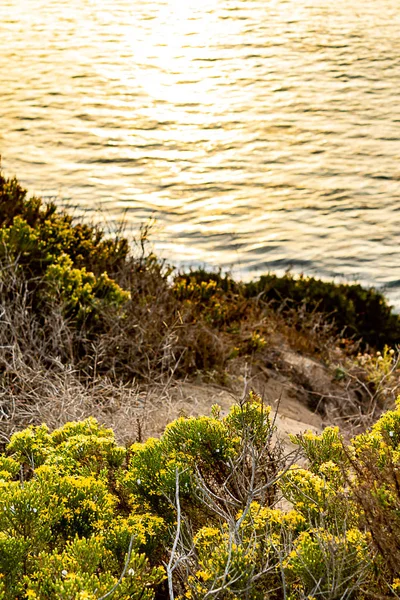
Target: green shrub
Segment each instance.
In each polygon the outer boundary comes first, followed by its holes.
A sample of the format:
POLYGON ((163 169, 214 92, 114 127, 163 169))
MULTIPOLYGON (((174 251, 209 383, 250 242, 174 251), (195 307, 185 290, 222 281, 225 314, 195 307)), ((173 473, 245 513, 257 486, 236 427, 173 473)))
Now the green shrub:
POLYGON ((51 304, 61 304, 66 319, 74 321, 76 327, 79 328, 90 323, 93 325, 99 321, 105 308, 120 308, 131 298, 129 292, 122 290, 105 272, 97 277, 93 273, 87 272, 85 268, 77 269, 72 268, 72 260, 65 254, 47 268, 44 279, 46 284, 41 295, 42 299, 51 304))
POLYGON ((46 426, 33 427, 14 435, 7 449, 10 456, 1 456, 2 469, 7 475, 0 483, 0 571, 3 575, 6 599, 20 597, 44 599, 59 598, 96 598, 108 592, 117 582, 124 568, 127 574, 113 596, 119 598, 153 598, 153 588, 163 580, 162 566, 153 568, 142 552, 147 551, 150 556, 159 546, 160 533, 165 530, 162 518, 147 513, 128 515, 121 504, 115 485, 115 472, 122 468, 125 460, 125 450, 116 445, 113 432, 102 427, 92 418, 80 423, 70 423, 50 434, 46 426), (128 563, 128 549, 132 538, 133 544, 128 563))
POLYGON ((372 428, 370 432, 357 436, 353 441, 349 453, 352 471, 355 475, 350 481, 352 491, 356 501, 361 510, 362 522, 365 528, 369 530, 375 547, 391 577, 400 581, 400 479, 399 471, 400 455, 400 397, 397 402, 397 409, 384 414, 372 428))
POLYGON ((338 332, 345 332, 346 336, 355 337, 374 347, 383 348, 385 344, 392 346, 400 343, 400 317, 392 312, 382 293, 373 289, 364 288, 358 284, 340 284, 322 281, 312 277, 296 277, 290 273, 280 277, 273 274, 263 275, 259 280, 248 283, 245 287, 245 293, 247 297, 252 298, 256 296, 282 309, 303 306, 310 312, 317 312, 324 313, 330 319, 334 321, 338 332))
POLYGON ((104 239, 104 233, 98 228, 79 223, 74 224, 72 216, 59 210, 54 203, 43 204, 42 200, 36 197, 28 199, 27 192, 18 182, 16 178, 6 179, 0 171, 0 227, 1 235, 0 254, 6 251, 17 257, 34 277, 42 275, 46 265, 64 254, 70 257, 75 268, 84 268, 98 276, 107 271, 111 275, 117 273, 124 265, 128 257, 129 247, 128 241, 124 238, 104 239))
POLYGON ((131 455, 128 470, 120 481, 124 493, 132 497, 133 502, 144 502, 154 510, 168 519, 174 518, 174 513, 171 504, 171 500, 175 493, 176 469, 181 473, 181 488, 183 497, 189 496, 192 490, 191 474, 185 463, 178 458, 175 453, 169 453, 162 440, 151 438, 143 444, 134 444, 130 449, 131 455))
POLYGON ((134 444, 130 449, 129 467, 122 482, 123 488, 127 493, 140 498, 169 518, 174 516, 173 502, 175 495, 177 470, 180 478, 180 490, 182 499, 197 506, 198 502, 194 496, 196 486, 195 479, 196 473, 207 479, 211 473, 213 478, 223 478, 227 471, 226 462, 236 454, 238 449, 237 433, 233 434, 224 422, 214 418, 199 417, 190 419, 181 418, 168 425, 160 440, 152 438, 141 444, 134 444))
POLYGON ((8 451, 13 454, 13 458, 24 466, 26 465, 34 469, 44 463, 46 459, 53 451, 53 446, 50 433, 47 426, 44 424, 40 426, 31 426, 21 432, 14 434, 8 446, 8 451))
POLYGON ((246 318, 246 313, 249 309, 248 303, 242 294, 242 286, 235 283, 227 276, 223 277, 214 273, 209 273, 203 270, 191 271, 187 274, 181 274, 175 277, 172 289, 174 296, 183 304, 183 310, 188 311, 194 321, 200 318, 207 324, 220 330, 230 327, 246 318))
POLYGON ((151 439, 126 450, 115 443, 113 432, 91 419, 50 432, 45 426, 33 427, 14 435, 5 453, 0 456, 0 598, 74 599, 97 598, 113 589, 115 598, 153 598, 156 591, 161 595, 166 576, 180 598, 219 597, 225 599, 280 600, 284 592, 289 600, 303 600, 310 598, 365 600, 365 589, 371 597, 394 597, 400 587, 399 559, 400 535, 400 499, 398 473, 400 438, 400 406, 384 415, 370 431, 345 444, 336 428, 327 428, 320 436, 309 433, 293 438, 308 460, 308 466, 283 467, 270 410, 252 393, 246 401, 236 406, 223 418, 215 406, 212 417, 182 418, 170 424, 159 440, 151 439), (290 509, 277 508, 277 486, 291 505, 290 509), (265 493, 275 487, 275 493, 265 493))
POLYGON ((102 232, 96 228, 81 224, 73 224, 72 217, 56 209, 54 204, 43 206, 41 200, 36 198, 26 200, 26 191, 20 187, 15 179, 7 180, 0 174, 0 263, 6 261, 17 264, 21 275, 27 280, 28 288, 32 293, 32 310, 39 314, 45 315, 51 305, 61 306, 66 319, 72 320, 77 328, 97 326, 103 312, 109 307, 117 309, 129 299, 129 292, 123 290, 107 273, 114 274, 126 264, 128 252, 128 240, 105 240, 102 232))
MULTIPOLYGON (((25 597, 33 600, 47 600, 51 598, 86 600, 95 600, 108 593, 116 586, 118 579, 113 573, 118 566, 112 554, 106 547, 106 539, 101 536, 86 539, 77 538, 67 543, 62 553, 56 551, 39 555, 35 562, 36 571, 30 575, 24 577, 23 582, 26 587, 25 597)), ((131 555, 127 567, 127 574, 116 588, 111 597, 121 600, 150 600, 155 596, 152 587, 162 582, 163 574, 160 568, 152 568, 145 556, 134 551, 131 555)))
POLYGON ((293 597, 308 598, 313 597, 332 600, 356 597, 358 592, 363 598, 362 588, 369 586, 373 569, 372 568, 369 539, 367 535, 356 529, 348 529, 335 535, 321 527, 301 532, 295 541, 293 549, 285 560, 284 566, 288 584, 288 588, 294 591, 293 597))
POLYGON ((15 478, 20 471, 20 467, 19 463, 10 457, 7 457, 3 455, 0 455, 0 480, 8 481, 15 478))

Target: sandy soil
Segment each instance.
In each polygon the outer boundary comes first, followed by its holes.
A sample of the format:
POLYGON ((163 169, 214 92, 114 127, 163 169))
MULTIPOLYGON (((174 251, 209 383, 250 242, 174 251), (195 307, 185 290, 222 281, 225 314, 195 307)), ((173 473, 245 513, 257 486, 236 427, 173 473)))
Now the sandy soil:
POLYGON ((157 389, 149 390, 142 400, 141 435, 145 438, 151 436, 159 437, 168 423, 180 416, 210 415, 212 405, 217 404, 221 407, 221 413, 226 414, 232 404, 242 398, 248 390, 252 389, 260 394, 265 401, 277 414, 277 424, 280 435, 286 438, 288 433, 297 434, 309 429, 319 433, 328 422, 323 416, 326 401, 340 393, 338 386, 328 368, 316 361, 292 352, 282 352, 273 370, 261 364, 253 365, 250 373, 248 365, 240 361, 231 365, 227 387, 201 381, 176 382, 163 390, 157 389))

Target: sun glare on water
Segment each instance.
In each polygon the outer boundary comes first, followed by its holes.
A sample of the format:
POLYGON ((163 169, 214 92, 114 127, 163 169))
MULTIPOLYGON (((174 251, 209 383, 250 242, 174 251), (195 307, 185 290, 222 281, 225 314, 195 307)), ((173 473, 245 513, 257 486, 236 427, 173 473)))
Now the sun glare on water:
POLYGON ((222 28, 226 36, 226 29, 219 21, 214 10, 218 0, 209 0, 200 4, 194 0, 187 1, 171 0, 160 5, 159 10, 155 11, 145 4, 143 8, 133 10, 131 17, 131 26, 124 28, 125 43, 132 51, 132 67, 135 81, 153 100, 171 103, 188 104, 206 102, 210 82, 205 80, 199 86, 199 79, 195 63, 214 59, 211 47, 222 33, 222 28), (140 19, 142 27, 139 36, 135 25, 136 19, 140 19), (178 83, 175 78, 178 73, 180 77, 178 83), (146 17, 151 13, 151 18, 146 17))
POLYGON ((338 273, 367 282, 391 284, 390 295, 399 307, 398 263, 399 195, 397 118, 399 102, 399 0, 208 0, 0 0, 0 63, 2 75, 0 149, 7 172, 20 174, 28 187, 39 195, 76 199, 83 213, 101 206, 111 210, 113 219, 127 218, 131 227, 155 215, 160 226, 156 241, 158 251, 173 261, 201 261, 229 268, 237 261, 252 276, 262 270, 288 267, 329 277, 338 273))

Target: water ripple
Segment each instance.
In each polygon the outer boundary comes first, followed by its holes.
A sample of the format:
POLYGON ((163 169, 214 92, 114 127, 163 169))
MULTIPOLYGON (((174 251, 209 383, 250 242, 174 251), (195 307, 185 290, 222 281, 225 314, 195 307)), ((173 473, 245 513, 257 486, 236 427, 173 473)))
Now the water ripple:
POLYGON ((83 215, 101 207, 95 218, 118 222, 123 218, 134 231, 142 220, 155 215, 159 223, 154 235, 155 246, 172 261, 188 264, 220 265, 246 277, 270 269, 302 271, 327 277, 341 276, 387 287, 389 297, 400 309, 400 110, 400 12, 397 0, 335 0, 202 0, 143 0, 139 3, 123 0, 2 0, 0 7, 0 123, 0 148, 6 173, 16 173, 30 189, 47 197, 56 196, 62 204, 75 203, 83 215))

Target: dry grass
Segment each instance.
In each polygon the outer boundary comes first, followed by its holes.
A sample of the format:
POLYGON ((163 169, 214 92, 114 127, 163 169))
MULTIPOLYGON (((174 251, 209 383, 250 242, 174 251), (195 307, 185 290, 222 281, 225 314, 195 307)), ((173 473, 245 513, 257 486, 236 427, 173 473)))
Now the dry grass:
MULTIPOLYGON (((167 422, 190 408, 185 388, 179 382, 200 377, 202 383, 222 384, 237 393, 233 380, 250 363, 255 388, 272 401, 284 393, 294 396, 291 405, 305 405, 321 414, 327 422, 337 422, 352 430, 365 428, 378 414, 390 381, 392 398, 396 387, 391 376, 378 382, 371 380, 362 365, 349 362, 348 355, 354 354, 356 346, 343 344, 332 326, 318 312, 308 313, 305 309, 277 310, 259 299, 244 299, 239 292, 219 293, 217 306, 222 306, 224 318, 215 321, 208 302, 179 299, 168 282, 164 268, 142 248, 138 258, 129 260, 117 279, 132 289, 132 296, 122 317, 111 310, 103 313, 103 330, 95 336, 77 328, 64 317, 62 305, 53 304, 40 314, 31 309, 35 302, 35 286, 21 276, 17 263, 3 258, 0 281, 0 442, 6 443, 13 431, 45 421, 52 430, 71 420, 79 420, 91 415, 114 429, 120 442, 126 443, 160 432, 167 422), (343 373, 342 381, 335 378, 335 372, 343 373)), ((207 400, 203 399, 201 405, 206 413, 213 402, 214 389, 207 400)))
MULTIPOLYGON (((177 345, 177 329, 182 327, 182 321, 173 321, 169 327, 165 322, 168 317, 168 305, 161 293, 150 315, 145 305, 139 307, 134 316, 135 324, 125 332, 121 323, 115 323, 106 334, 95 341, 81 338, 78 342, 86 345, 88 356, 76 360, 76 333, 62 314, 62 307, 53 306, 42 321, 32 309, 33 294, 28 284, 19 274, 17 264, 4 261, 1 266, 0 291, 0 444, 6 444, 14 431, 45 422, 52 430, 67 422, 93 416, 100 422, 114 429, 119 442, 127 444, 161 432, 168 421, 176 417, 188 401, 174 378, 186 347, 177 345), (126 367, 124 378, 118 376, 122 358, 126 367), (126 372, 131 373, 131 378, 126 378, 126 372), (163 324, 159 332, 160 320, 163 324)), ((141 281, 154 279, 154 273, 135 274, 141 281)))

